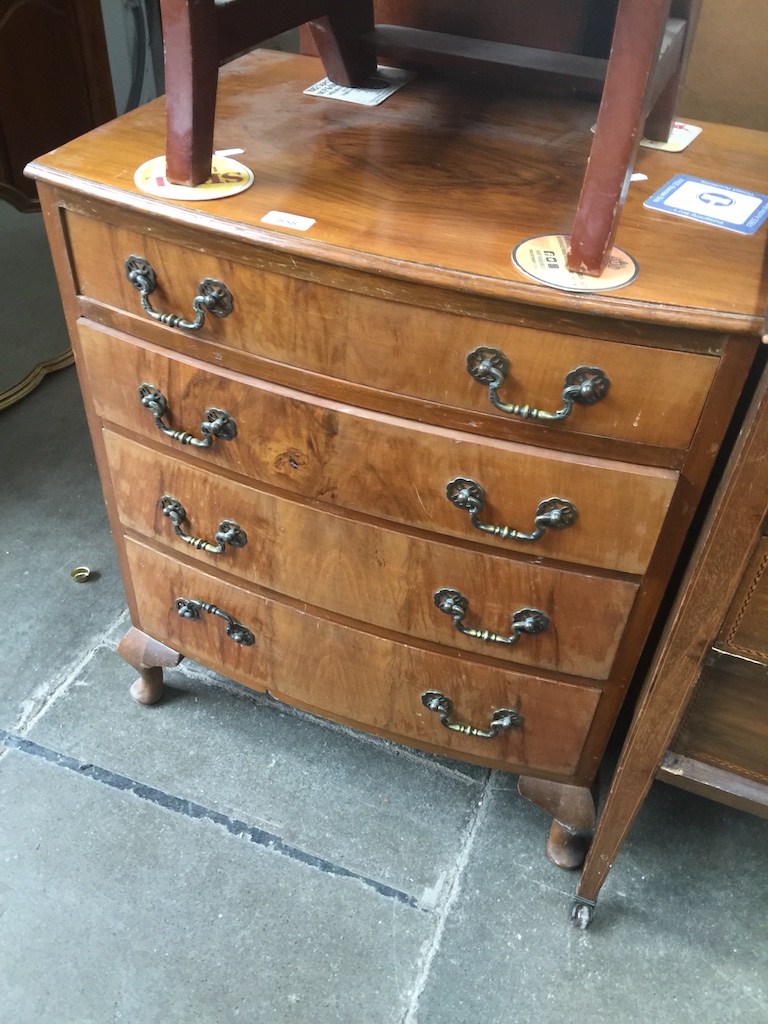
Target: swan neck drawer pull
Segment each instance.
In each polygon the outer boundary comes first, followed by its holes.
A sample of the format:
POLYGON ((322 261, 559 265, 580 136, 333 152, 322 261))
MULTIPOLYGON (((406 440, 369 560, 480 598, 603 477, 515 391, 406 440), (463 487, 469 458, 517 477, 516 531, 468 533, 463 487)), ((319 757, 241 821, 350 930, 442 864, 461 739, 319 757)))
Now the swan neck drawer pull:
POLYGON ((504 382, 509 370, 509 360, 500 350, 480 346, 467 356, 467 370, 476 381, 489 386, 489 400, 494 407, 505 413, 518 416, 524 419, 534 419, 542 421, 559 421, 569 417, 575 404, 591 405, 601 400, 606 394, 610 386, 610 380, 600 368, 580 366, 567 374, 561 395, 562 407, 554 412, 538 410, 530 406, 504 403, 498 396, 498 390, 504 382))
POLYGON ((548 628, 550 620, 544 613, 536 609, 526 608, 518 610, 513 614, 511 635, 505 636, 490 631, 466 627, 463 622, 469 607, 469 602, 466 596, 457 590, 441 589, 434 594, 434 603, 440 611, 452 617, 456 630, 464 635, 484 641, 510 645, 515 645, 523 634, 535 635, 543 632, 548 628))
POLYGON ((441 724, 447 729, 473 737, 491 739, 496 737, 502 730, 519 729, 524 726, 524 719, 518 710, 510 709, 501 709, 494 712, 491 718, 490 727, 486 730, 462 723, 449 721, 453 706, 450 698, 438 691, 429 691, 421 695, 421 699, 424 706, 429 710, 439 714, 441 724))
POLYGON ((155 321, 171 327, 191 331, 199 330, 204 324, 207 312, 219 318, 228 316, 233 311, 233 298, 229 290, 223 283, 207 277, 200 283, 198 295, 194 297, 192 304, 196 315, 194 321, 189 321, 180 316, 170 313, 163 313, 153 308, 149 300, 149 295, 157 289, 157 276, 152 266, 143 257, 132 255, 125 262, 125 270, 128 281, 139 293, 142 307, 155 321))
POLYGON ((163 514, 172 523, 175 533, 186 543, 197 549, 213 554, 223 554, 227 544, 235 548, 240 548, 245 546, 247 542, 247 535, 236 522, 228 520, 222 520, 215 536, 216 543, 209 542, 201 538, 197 538, 183 531, 182 525, 187 519, 186 511, 179 501, 169 495, 164 495, 159 499, 158 503, 163 514))
POLYGON ((493 525, 480 522, 479 517, 482 512, 486 492, 476 481, 465 478, 456 478, 447 485, 446 494, 448 498, 455 507, 468 510, 470 522, 476 529, 504 540, 537 541, 544 535, 547 529, 560 530, 573 525, 579 515, 578 511, 570 501, 554 496, 539 503, 535 515, 533 532, 520 531, 506 526, 493 525))
POLYGON ((211 446, 215 437, 221 440, 233 440, 237 435, 237 427, 234 419, 224 410, 209 408, 206 412, 206 418, 201 424, 202 438, 197 438, 186 431, 174 430, 162 421, 168 410, 168 404, 164 395, 153 384, 143 383, 138 390, 142 405, 150 411, 158 428, 166 435, 182 444, 206 449, 211 446))
POLYGON ((226 630, 226 635, 236 643, 243 646, 250 646, 255 644, 255 636, 248 628, 215 605, 194 599, 178 598, 175 603, 177 611, 180 617, 194 621, 199 620, 201 611, 222 618, 227 623, 226 630))

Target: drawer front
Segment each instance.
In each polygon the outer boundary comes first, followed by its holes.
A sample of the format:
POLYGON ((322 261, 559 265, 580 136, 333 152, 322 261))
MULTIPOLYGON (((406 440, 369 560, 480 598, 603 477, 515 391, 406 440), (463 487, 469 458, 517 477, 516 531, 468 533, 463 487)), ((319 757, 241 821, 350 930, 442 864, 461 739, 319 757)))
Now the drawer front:
POLYGON ((741 656, 768 663, 768 558, 768 538, 763 538, 758 545, 746 572, 732 606, 725 620, 717 645, 722 650, 741 656))
MULTIPOLYGON (((570 415, 555 425, 565 432, 597 435, 677 449, 687 449, 718 365, 715 357, 596 340, 514 326, 409 305, 337 289, 246 266, 69 214, 68 221, 79 294, 150 320, 125 274, 124 261, 133 254, 146 258, 157 272, 158 286, 149 298, 155 308, 191 318, 192 301, 205 277, 223 281, 234 295, 234 311, 224 318, 208 317, 199 335, 224 347, 251 352, 275 361, 383 391, 497 418, 502 429, 508 420, 521 420, 492 406, 489 387, 470 376, 466 367, 470 353, 491 348, 509 361, 497 396, 503 403, 552 412, 563 408, 562 395, 568 373, 584 366, 602 370, 611 383, 605 398, 591 405, 575 405, 570 415), (109 253, 109 258, 93 260, 92 252, 109 253)), ((535 437, 536 420, 526 420, 535 437)))
POLYGON ((296 494, 407 525, 515 552, 636 574, 643 572, 652 554, 678 479, 671 471, 574 456, 443 430, 314 399, 301 393, 213 370, 207 366, 133 343, 126 337, 81 324, 79 332, 86 368, 98 410, 105 419, 187 455, 296 494), (456 507, 447 497, 446 487, 457 478, 472 479, 486 492, 478 522, 532 533, 539 503, 556 496, 572 503, 579 515, 567 529, 546 529, 537 541, 503 540, 473 527, 468 509, 456 507), (236 421, 238 435, 231 440, 216 439, 208 449, 182 446, 158 429, 150 412, 141 405, 137 388, 147 381, 164 393, 168 402, 167 425, 199 434, 208 407, 226 410, 236 421))
POLYGON ((424 745, 458 758, 465 757, 496 767, 570 775, 576 767, 600 697, 600 690, 527 676, 346 627, 288 605, 227 584, 206 573, 176 564, 173 559, 128 539, 128 560, 137 597, 140 629, 175 650, 256 689, 270 691, 275 697, 383 734, 399 741, 424 745), (523 727, 503 731, 490 740, 456 733, 442 726, 438 715, 422 705, 421 694, 431 691, 442 692, 453 701, 455 719, 487 730, 494 712, 506 708, 522 714, 523 727), (225 618, 201 610, 198 620, 179 617, 175 604, 178 598, 212 604, 252 631, 255 643, 246 647, 227 636, 225 618))
MULTIPOLYGON (((326 508, 311 506, 216 476, 179 459, 165 458, 109 431, 105 437, 118 508, 124 526, 243 579, 319 608, 379 627, 475 653, 555 671, 597 679, 606 679, 637 591, 637 584, 584 573, 567 572, 467 546, 450 544, 371 521, 344 517, 326 508), (235 523, 242 532, 220 552, 209 552, 180 538, 158 504, 161 497, 173 498, 186 514, 180 527, 190 538, 202 538, 213 544, 222 524, 235 523), (460 591, 469 602, 460 626, 465 629, 488 630, 506 638, 506 643, 461 633, 452 614, 437 607, 435 595, 444 590, 460 591), (550 621, 542 633, 521 632, 513 626, 513 614, 523 609, 535 609, 550 621), (600 609, 596 615, 584 616, 584 607, 600 609), (141 495, 137 494, 135 481, 142 480, 141 495)), ((178 505, 170 509, 179 521, 178 505)))

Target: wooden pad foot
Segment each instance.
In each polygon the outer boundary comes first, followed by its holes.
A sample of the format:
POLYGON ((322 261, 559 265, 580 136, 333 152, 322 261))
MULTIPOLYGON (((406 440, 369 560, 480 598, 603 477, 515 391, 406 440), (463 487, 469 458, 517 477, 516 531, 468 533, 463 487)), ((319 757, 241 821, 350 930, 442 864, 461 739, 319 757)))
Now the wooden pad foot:
POLYGON ((581 867, 587 854, 596 820, 597 796, 596 782, 591 788, 520 776, 517 788, 521 795, 552 815, 553 820, 546 846, 546 853, 551 862, 562 869, 571 870, 581 867))
POLYGON ((139 672, 139 676, 130 687, 130 695, 138 702, 145 705, 157 703, 164 693, 163 674, 163 667, 174 667, 180 663, 182 656, 132 626, 118 646, 118 654, 139 672))

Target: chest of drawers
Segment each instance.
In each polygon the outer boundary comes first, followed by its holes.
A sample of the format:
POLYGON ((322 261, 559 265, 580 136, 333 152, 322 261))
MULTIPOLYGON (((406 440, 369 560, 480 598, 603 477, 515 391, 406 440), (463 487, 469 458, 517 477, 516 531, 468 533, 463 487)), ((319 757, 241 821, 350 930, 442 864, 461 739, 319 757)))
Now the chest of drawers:
MULTIPOLYGON (((761 240, 718 233, 724 272, 711 269, 694 236, 715 231, 649 212, 630 195, 620 241, 641 266, 636 282, 619 292, 588 296, 555 291, 523 278, 510 261, 513 245, 529 236, 563 231, 576 201, 592 110, 553 101, 506 98, 449 84, 415 83, 374 110, 305 96, 320 66, 312 59, 257 52, 221 75, 217 144, 242 149, 256 181, 245 193, 213 202, 170 202, 145 195, 132 184, 135 167, 163 151, 163 103, 151 104, 38 161, 30 168, 40 188, 134 626, 119 649, 140 673, 132 693, 146 704, 160 699, 163 669, 185 655, 282 700, 399 742, 519 774, 521 792, 554 815, 547 852, 564 867, 578 864, 595 815, 591 788, 610 732, 759 344, 765 289, 757 269, 727 281, 730 262, 756 256, 761 240), (273 209, 315 220, 307 232, 266 226, 261 219, 273 209)), ((713 177, 730 129, 713 129, 695 157, 644 154, 645 170, 655 187, 678 169, 713 177)), ((760 136, 742 132, 749 143, 736 164, 744 188, 759 185, 760 136)))

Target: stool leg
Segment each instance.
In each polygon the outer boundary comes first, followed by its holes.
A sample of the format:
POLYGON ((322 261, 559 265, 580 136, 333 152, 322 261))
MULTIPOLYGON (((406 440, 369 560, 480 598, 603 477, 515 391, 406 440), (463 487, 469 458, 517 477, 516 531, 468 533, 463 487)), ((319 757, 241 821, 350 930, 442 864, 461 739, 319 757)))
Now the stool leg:
POLYGON ((160 0, 164 28, 166 63, 165 69, 167 114, 166 175, 168 181, 185 185, 200 185, 209 178, 211 166, 218 71, 218 53, 215 6, 213 0, 160 0))
POLYGON ((358 86, 375 74, 377 67, 376 55, 373 48, 372 35, 374 28, 374 14, 372 0, 339 0, 336 5, 325 17, 311 21, 309 25, 313 39, 323 63, 327 77, 336 84, 348 87, 358 86))
POLYGON ((600 276, 607 264, 641 136, 649 88, 658 60, 671 0, 620 0, 609 63, 593 143, 573 226, 568 254, 568 269, 592 276, 600 276))

